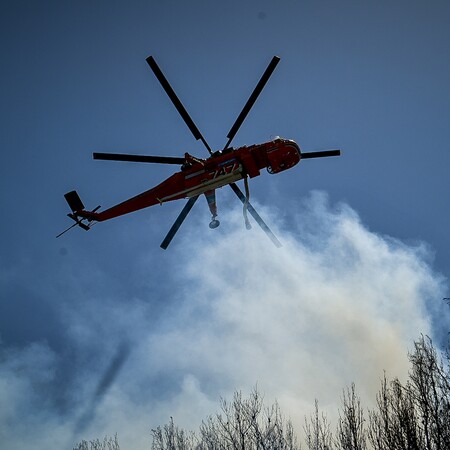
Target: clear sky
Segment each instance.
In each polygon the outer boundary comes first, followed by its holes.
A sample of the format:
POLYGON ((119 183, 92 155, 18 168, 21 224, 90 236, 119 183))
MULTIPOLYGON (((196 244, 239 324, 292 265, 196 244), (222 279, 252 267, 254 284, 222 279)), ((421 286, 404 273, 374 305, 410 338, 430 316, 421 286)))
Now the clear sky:
POLYGON ((41 2, 3 1, 0 5, 1 64, 0 79, 0 208, 0 446, 7 448, 68 448, 79 440, 117 433, 123 449, 149 448, 148 430, 173 418, 183 426, 193 427, 217 409, 219 396, 230 396, 234 389, 250 390, 257 382, 267 398, 279 398, 283 410, 300 426, 317 398, 333 410, 345 385, 355 381, 367 403, 373 400, 383 369, 398 377, 407 373, 406 353, 415 338, 425 332, 442 344, 449 329, 449 315, 442 298, 449 296, 450 150, 450 4, 445 1, 198 1, 152 1, 41 2), (206 158, 205 148, 194 139, 145 62, 148 55, 153 55, 210 145, 222 149, 226 135, 273 54, 282 60, 232 144, 236 146, 267 141, 277 135, 296 140, 304 151, 342 148, 342 157, 307 161, 280 175, 263 174, 251 182, 251 200, 285 246, 276 250, 259 229, 245 230, 241 205, 228 188, 217 192, 221 228, 210 230, 206 200, 200 199, 166 253, 158 247, 185 202, 166 204, 97 225, 89 233, 76 229, 56 240, 55 235, 70 225, 63 193, 76 188, 87 207, 107 207, 154 186, 172 173, 174 167, 92 160, 92 151, 121 152, 179 156, 186 152, 206 158))

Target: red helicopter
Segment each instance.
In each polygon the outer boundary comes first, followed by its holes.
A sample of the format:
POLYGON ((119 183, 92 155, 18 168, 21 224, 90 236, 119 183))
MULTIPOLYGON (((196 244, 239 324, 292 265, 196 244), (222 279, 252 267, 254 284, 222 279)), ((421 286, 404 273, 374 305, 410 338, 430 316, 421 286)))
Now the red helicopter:
POLYGON ((301 159, 335 156, 340 156, 340 150, 333 150, 303 153, 295 141, 279 138, 260 144, 235 148, 229 147, 233 139, 280 60, 278 56, 273 57, 241 112, 227 135, 228 141, 222 150, 213 151, 204 138, 158 66, 154 58, 150 56, 146 60, 151 69, 192 133, 197 140, 201 140, 210 154, 206 159, 197 158, 187 153, 182 157, 151 156, 143 155, 103 153, 93 153, 93 159, 181 165, 181 169, 155 187, 99 213, 100 205, 91 211, 86 210, 76 190, 66 193, 65 198, 72 212, 67 215, 76 222, 57 236, 57 238, 76 225, 88 231, 94 223, 103 221, 154 205, 188 197, 188 201, 161 244, 161 248, 166 249, 200 195, 205 194, 212 217, 209 228, 218 228, 215 190, 228 184, 243 203, 243 213, 247 229, 251 228, 247 215, 247 210, 276 246, 282 245, 249 202, 249 194, 248 179, 260 175, 260 171, 265 168, 271 175, 288 169, 299 163, 301 159), (235 182, 244 179, 245 196, 235 182))

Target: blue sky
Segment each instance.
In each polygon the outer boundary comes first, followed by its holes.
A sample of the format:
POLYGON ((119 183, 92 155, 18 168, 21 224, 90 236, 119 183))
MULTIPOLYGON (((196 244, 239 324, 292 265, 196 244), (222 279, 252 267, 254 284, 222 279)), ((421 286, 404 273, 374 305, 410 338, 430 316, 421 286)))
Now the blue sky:
POLYGON ((79 440, 118 432, 123 449, 149 446, 148 428, 166 422, 170 415, 187 427, 216 410, 219 397, 238 389, 249 390, 258 382, 268 398, 279 398, 286 412, 299 422, 317 397, 332 408, 344 386, 354 380, 370 403, 383 369, 398 377, 407 372, 406 352, 413 339, 426 332, 442 343, 449 328, 449 315, 441 297, 449 296, 450 248, 448 237, 450 180, 449 176, 450 60, 448 56, 450 5, 443 1, 423 2, 183 1, 121 2, 2 2, 0 6, 1 57, 0 203, 2 208, 0 267, 0 396, 0 441, 22 449, 30 438, 38 448, 48 448, 49 441, 67 447, 79 440), (304 151, 342 148, 342 157, 305 161, 286 173, 256 177, 251 184, 252 202, 285 245, 277 251, 258 229, 245 231, 240 204, 226 188, 217 193, 221 227, 211 232, 206 202, 200 199, 166 253, 158 246, 183 205, 173 202, 95 226, 89 233, 76 229, 57 240, 53 237, 69 225, 63 193, 76 188, 87 207, 110 206, 151 187, 170 175, 175 167, 92 161, 92 151, 207 156, 204 147, 193 138, 144 60, 153 55, 210 145, 221 149, 236 117, 274 54, 282 60, 233 142, 235 146, 264 142, 277 135, 296 140, 304 151), (114 375, 106 390, 97 389, 108 372, 114 375), (334 367, 329 379, 322 375, 329 364, 334 367), (365 371, 368 361, 378 370, 365 371))

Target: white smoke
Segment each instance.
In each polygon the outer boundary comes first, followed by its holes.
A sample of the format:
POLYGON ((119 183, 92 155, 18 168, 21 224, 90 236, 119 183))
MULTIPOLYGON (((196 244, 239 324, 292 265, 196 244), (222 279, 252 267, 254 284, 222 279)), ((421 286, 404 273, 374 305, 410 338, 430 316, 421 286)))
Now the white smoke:
MULTIPOLYGON (((222 231, 199 237, 184 230, 185 234, 170 251, 176 252, 176 263, 161 282, 172 283, 177 297, 158 322, 150 327, 145 315, 146 301, 116 304, 113 311, 102 309, 102 328, 110 322, 111 330, 126 330, 133 349, 117 376, 96 404, 82 435, 73 436, 73 431, 85 405, 90 405, 93 391, 83 388, 98 379, 98 373, 85 369, 77 384, 81 398, 72 414, 62 419, 36 391, 55 377, 56 356, 46 347, 36 346, 8 356, 2 363, 0 377, 1 412, 0 441, 7 448, 57 448, 49 440, 62 445, 117 432, 122 449, 142 449, 150 446, 150 428, 167 422, 171 415, 177 425, 193 429, 208 415, 218 411, 220 396, 230 397, 236 388, 248 392, 257 384, 269 402, 276 398, 285 414, 291 417, 300 436, 304 415, 312 412, 315 397, 332 418, 336 414, 343 388, 354 382, 365 406, 372 406, 384 371, 391 377, 406 377, 409 366, 406 353, 420 333, 433 335, 429 304, 442 301, 444 280, 430 268, 427 246, 408 246, 394 239, 377 235, 366 228, 352 209, 344 204, 330 208, 325 194, 314 193, 303 206, 294 226, 288 233, 285 226, 271 227, 283 242, 283 248, 277 250, 258 228, 249 232, 243 229, 241 212, 235 213, 233 232, 222 231), (26 406, 28 398, 43 401, 26 406), (20 364, 38 371, 19 369, 20 364)), ((71 312, 71 330, 89 329, 89 314, 71 312)), ((270 225, 277 222, 267 211, 261 210, 270 225)), ((90 340, 95 339, 95 329, 90 329, 90 340)))
POLYGON ((331 211, 324 194, 314 194, 310 200, 308 214, 302 218, 302 228, 308 220, 310 229, 307 236, 296 238, 277 229, 277 234, 283 237, 284 247, 277 250, 261 233, 236 231, 214 243, 187 249, 188 259, 186 299, 184 307, 173 323, 175 329, 150 338, 150 345, 171 361, 177 361, 177 369, 196 377, 208 386, 216 379, 222 380, 217 389, 230 397, 233 389, 242 388, 247 390, 257 382, 263 392, 287 405, 291 416, 300 424, 306 411, 301 404, 312 405, 315 397, 325 404, 337 404, 342 388, 355 381, 365 402, 373 402, 384 369, 391 376, 406 377, 408 369, 407 351, 420 333, 432 334, 431 323, 426 307, 427 303, 440 301, 442 294, 440 281, 425 262, 426 250, 423 246, 412 248, 392 239, 382 237, 368 231, 360 222, 355 212, 343 204, 331 211))

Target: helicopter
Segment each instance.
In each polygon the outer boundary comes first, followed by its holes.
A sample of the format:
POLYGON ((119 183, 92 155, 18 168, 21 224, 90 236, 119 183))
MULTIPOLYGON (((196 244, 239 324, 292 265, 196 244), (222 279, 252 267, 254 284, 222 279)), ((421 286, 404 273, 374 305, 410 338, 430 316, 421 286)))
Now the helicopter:
POLYGON ((198 158, 186 152, 183 157, 143 155, 93 152, 93 158, 97 160, 119 161, 179 165, 181 169, 156 186, 103 211, 99 211, 100 205, 90 211, 86 210, 76 190, 68 192, 64 196, 72 212, 67 216, 76 222, 57 236, 58 237, 76 226, 88 231, 94 224, 155 205, 182 199, 189 199, 160 245, 161 249, 167 249, 172 240, 201 194, 205 196, 212 218, 208 226, 212 229, 217 228, 219 224, 216 201, 216 190, 228 185, 243 204, 243 214, 246 228, 251 229, 248 212, 276 246, 281 248, 281 243, 249 202, 250 194, 248 180, 260 175, 262 169, 266 169, 269 174, 276 174, 291 168, 304 159, 337 156, 341 154, 340 150, 330 150, 311 152, 302 152, 295 141, 278 137, 268 142, 235 148, 231 147, 231 142, 281 59, 277 56, 273 57, 227 135, 227 141, 223 149, 213 151, 195 124, 156 62, 153 56, 149 56, 146 61, 196 140, 201 140, 210 155, 206 158, 198 158), (244 181, 245 195, 235 182, 244 181))

